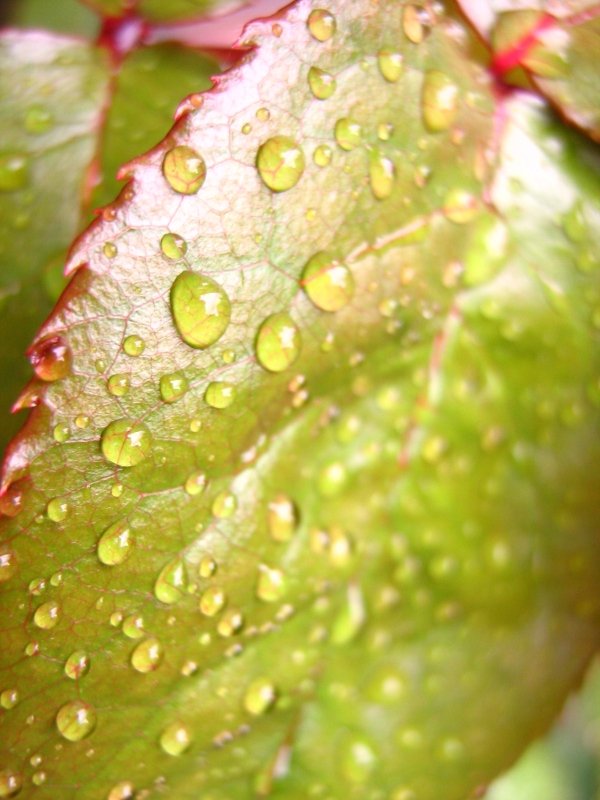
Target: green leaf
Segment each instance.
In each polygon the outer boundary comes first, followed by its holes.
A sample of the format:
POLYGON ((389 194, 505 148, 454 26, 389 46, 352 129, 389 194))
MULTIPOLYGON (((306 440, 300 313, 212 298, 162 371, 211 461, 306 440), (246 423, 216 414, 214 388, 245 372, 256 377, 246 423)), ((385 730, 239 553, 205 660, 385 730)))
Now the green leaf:
POLYGON ((244 5, 249 0, 167 0, 126 0, 80 0, 90 7, 104 15, 118 17, 133 12, 143 18, 153 22, 178 20, 221 11, 229 11, 244 5))
POLYGON ((259 47, 181 120, 163 143, 130 166, 131 184, 116 205, 81 238, 71 257, 72 282, 32 349, 41 401, 6 459, 4 498, 1 681, 21 699, 0 718, 6 781, 20 782, 38 798, 128 797, 136 790, 187 798, 328 797, 459 800, 479 791, 550 724, 598 646, 598 343, 599 273, 597 152, 588 141, 561 127, 540 101, 525 94, 499 100, 485 68, 468 60, 470 34, 455 21, 403 2, 330 2, 326 11, 301 0, 274 22, 257 23, 247 34, 259 47), (312 67, 334 92, 321 100, 312 67))

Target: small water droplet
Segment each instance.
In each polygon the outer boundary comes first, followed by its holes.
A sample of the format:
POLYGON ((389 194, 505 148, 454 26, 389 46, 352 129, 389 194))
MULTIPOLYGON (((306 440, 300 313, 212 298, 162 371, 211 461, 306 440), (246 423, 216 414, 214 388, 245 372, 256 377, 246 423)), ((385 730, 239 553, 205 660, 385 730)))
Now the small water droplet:
POLYGON ((48 502, 46 509, 46 513, 49 519, 54 522, 61 522, 68 516, 69 510, 69 506, 65 498, 59 498, 54 498, 48 502))
POLYGON ((144 627, 144 623, 142 615, 138 613, 134 613, 125 618, 122 625, 122 630, 125 636, 131 639, 137 639, 142 638, 145 634, 144 627))
POLYGON ((339 758, 340 768, 347 780, 353 783, 363 784, 367 782, 372 774, 377 765, 377 758, 370 744, 365 739, 352 737, 343 742, 340 751, 339 758))
POLYGON ((424 7, 410 4, 405 6, 403 13, 403 29, 408 40, 415 44, 419 44, 425 39, 429 32, 430 26, 429 14, 424 7))
POLYGON ((104 457, 110 462, 119 466, 128 467, 137 465, 147 457, 151 450, 151 436, 144 423, 125 418, 110 423, 104 430, 101 437, 101 447, 104 457))
POLYGON ((162 253, 170 260, 177 261, 184 257, 187 251, 187 243, 183 237, 175 233, 167 233, 161 238, 160 245, 162 253))
POLYGON ((477 198, 468 191, 458 188, 449 191, 444 200, 444 215, 451 221, 457 224, 464 224, 471 221, 478 213, 478 205, 477 198))
POLYGON ((244 622, 244 618, 242 612, 237 609, 229 609, 218 622, 217 629, 218 634, 224 638, 229 638, 237 633, 242 629, 244 622))
POLYGON ((316 165, 320 167, 324 167, 329 165, 331 161, 333 152, 331 146, 323 144, 316 147, 313 153, 313 160, 316 165))
POLYGON ((325 100, 332 96, 336 88, 336 80, 331 74, 317 67, 314 66, 309 69, 308 76, 309 87, 314 97, 321 100, 325 100))
POLYGON ((89 672, 90 665, 90 657, 82 650, 76 650, 68 657, 65 663, 64 668, 65 675, 72 680, 78 680, 89 672))
POLYGON ((349 118, 341 118, 336 122, 334 132, 336 141, 341 148, 347 151, 355 149, 361 142, 362 133, 360 124, 349 118))
POLYGON ((25 654, 29 657, 35 656, 39 654, 39 643, 35 641, 30 641, 26 646, 24 650, 25 654))
POLYGON ((0 706, 6 710, 10 710, 16 706, 19 699, 19 695, 17 689, 12 688, 4 690, 0 693, 0 706))
POLYGON ((182 339, 192 347, 201 349, 209 347, 223 335, 229 324, 231 309, 229 298, 222 288, 210 278, 190 271, 184 271, 176 278, 171 288, 170 297, 171 310, 175 326, 182 339))
POLYGON ((370 185, 374 196, 379 200, 383 200, 390 196, 393 190, 395 178, 395 166, 393 161, 376 150, 370 152, 369 165, 369 171, 370 185))
POLYGON ((78 415, 75 419, 75 424, 77 428, 81 429, 85 429, 89 426, 90 422, 90 418, 86 415, 78 415))
POLYGON ((60 616, 60 605, 55 601, 48 601, 37 608, 34 614, 33 619, 34 624, 41 629, 46 630, 54 628, 58 623, 60 616))
POLYGON ((299 355, 301 347, 301 338, 299 330, 288 314, 284 313, 278 313, 266 318, 259 328, 256 341, 256 352, 259 363, 266 369, 272 372, 279 372, 285 370, 294 363, 299 355))
POLYGON ((199 564, 198 571, 199 576, 203 578, 208 578, 215 574, 217 568, 217 564, 215 560, 210 556, 204 556, 201 560, 199 564))
POLYGON ((76 700, 67 703, 60 708, 56 716, 56 725, 59 732, 63 737, 69 741, 74 742, 80 741, 90 735, 96 727, 97 717, 95 710, 91 705, 80 700, 76 700))
POLYGON ((11 152, 0 154, 0 192, 12 192, 23 188, 28 184, 29 170, 29 164, 27 156, 22 153, 11 152))
POLYGON ((173 604, 182 599, 186 592, 188 584, 186 568, 182 559, 176 558, 166 564, 161 570, 156 580, 154 587, 154 593, 158 600, 166 604, 173 604))
POLYGON ((290 541, 298 524, 298 512, 294 503, 287 495, 279 494, 269 502, 267 518, 269 532, 274 541, 285 542, 290 541))
POLYGON ((122 781, 114 785, 107 796, 107 800, 133 800, 135 789, 133 784, 129 781, 122 781))
POLYGON ((145 343, 143 339, 136 335, 128 335, 123 342, 123 351, 128 355, 132 357, 137 357, 142 354, 145 348, 145 343))
POLYGON ((23 787, 23 777, 21 773, 9 768, 0 769, 0 798, 12 798, 17 796, 21 791, 23 787))
POLYGON ((395 52, 388 50, 381 50, 378 55, 378 65, 381 75, 389 82, 397 82, 403 71, 403 57, 401 53, 395 52))
POLYGON ((253 716, 260 716, 273 706, 277 698, 276 690, 274 684, 269 680, 264 678, 260 678, 253 681, 248 687, 244 695, 243 702, 244 709, 253 716))
POLYGON ((314 9, 310 14, 307 21, 307 25, 310 33, 315 39, 321 42, 327 41, 335 34, 337 25, 334 15, 326 9, 314 9))
POLYGON ((54 427, 53 432, 53 436, 54 440, 60 443, 64 443, 69 439, 70 435, 70 430, 68 426, 64 423, 59 423, 54 427))
POLYGON ((313 256, 306 265, 302 274, 301 285, 311 300, 319 309, 332 312, 338 310, 347 305, 354 293, 354 282, 352 274, 348 268, 331 257, 325 252, 320 252, 313 256))
POLYGON ((196 193, 204 183, 206 175, 206 165, 202 157, 191 147, 184 145, 180 145, 173 148, 166 153, 162 166, 163 175, 171 187, 178 193, 189 195, 196 193))
POLYGON ((123 563, 131 554, 134 542, 130 527, 127 520, 120 520, 107 528, 98 541, 97 550, 97 554, 100 561, 107 566, 114 566, 123 563))
POLYGON ((105 257, 109 259, 114 259, 118 253, 118 249, 116 245, 111 241, 106 241, 103 246, 102 251, 105 257))
POLYGON ((26 132, 33 134, 41 134, 49 130, 53 127, 54 122, 52 114, 45 108, 39 105, 34 105, 29 108, 25 114, 24 125, 26 132))
POLYGON ((36 344, 30 355, 30 360, 35 373, 40 379, 49 382, 55 381, 64 378, 69 372, 71 368, 71 353, 68 347, 61 337, 57 336, 52 336, 36 344))
POLYGON ((196 496, 200 494, 205 490, 207 483, 206 475, 200 471, 196 471, 187 478, 184 487, 186 492, 191 496, 196 496))
POLYGON ((111 376, 110 377, 107 382, 107 387, 110 394, 117 397, 123 397, 129 392, 130 386, 130 378, 129 374, 123 373, 118 373, 111 376))
POLYGON ((9 547, 8 543, 0 543, 0 584, 12 578, 18 572, 18 565, 14 551, 9 547))
POLYGON ((432 132, 437 132, 447 130, 455 120, 458 108, 458 88, 448 76, 437 70, 428 70, 424 80, 421 98, 423 119, 426 128, 432 132))
POLYGON ((262 564, 259 567, 259 571, 256 589, 256 595, 262 601, 271 603, 279 601, 285 594, 287 589, 287 585, 284 573, 280 569, 272 568, 262 564))
POLYGON ((262 144, 258 150, 256 163, 259 174, 265 185, 273 191, 278 192, 287 191, 297 184, 305 168, 305 160, 303 152, 295 140, 289 137, 279 135, 269 139, 262 144))
POLYGON ((209 384, 205 393, 204 398, 208 405, 216 409, 224 409, 230 406, 233 402, 235 398, 235 385, 227 382, 216 381, 209 384))
POLYGON ((152 637, 145 640, 136 646, 131 655, 131 663, 134 669, 143 674, 150 673, 158 668, 163 658, 163 649, 161 644, 158 639, 152 637))
POLYGON ((213 617, 223 609, 226 603, 226 596, 223 590, 219 587, 213 586, 204 591, 200 599, 199 606, 200 611, 206 616, 213 617))
POLYGON ((160 745, 163 751, 169 755, 174 756, 179 756, 188 749, 191 743, 191 734, 188 728, 183 724, 179 722, 174 722, 167 726, 160 736, 160 745))
POLYGON ((161 397, 164 402, 170 403, 174 403, 181 399, 187 392, 189 388, 189 383, 183 372, 175 372, 161 376, 159 384, 161 397))
POLYGON ((345 466, 340 462, 332 462, 323 468, 318 479, 318 489, 323 496, 330 497, 339 493, 345 484, 347 479, 347 472, 345 466))
POLYGON ((213 501, 211 508, 213 515, 221 519, 223 519, 231 517, 237 508, 237 500, 234 494, 228 491, 223 491, 216 495, 213 501))

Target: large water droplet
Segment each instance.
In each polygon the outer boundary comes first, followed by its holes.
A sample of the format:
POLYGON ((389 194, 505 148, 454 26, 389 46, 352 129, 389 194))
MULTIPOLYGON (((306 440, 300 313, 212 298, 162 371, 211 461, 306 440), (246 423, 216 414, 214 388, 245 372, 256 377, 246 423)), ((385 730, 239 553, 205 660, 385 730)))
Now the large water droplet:
POLYGON ((179 722, 175 722, 166 727, 160 737, 160 745, 163 751, 169 755, 174 756, 178 756, 188 749, 191 743, 191 734, 188 728, 183 724, 179 722))
POLYGON ((108 461, 119 466, 128 467, 137 465, 150 454, 152 441, 150 433, 143 423, 124 418, 110 423, 104 430, 101 437, 101 449, 104 456, 108 461))
POLYGON ((127 520, 120 520, 105 530, 98 542, 97 549, 98 558, 104 564, 110 566, 118 565, 124 562, 131 554, 134 542, 130 527, 127 520))
POLYGON ((336 141, 341 148, 348 151, 355 149, 361 142, 361 137, 362 133, 360 124, 349 118, 341 118, 336 122, 334 132, 336 141))
POLYGON ((56 725, 59 732, 64 738, 70 741, 75 742, 82 740, 91 734, 96 726, 97 718, 96 711, 91 705, 80 700, 76 700, 67 703, 60 708, 56 716, 56 725))
POLYGON ((12 578, 18 572, 18 563, 14 551, 9 547, 8 543, 0 543, 0 584, 12 578))
POLYGON ((319 309, 332 312, 338 310, 347 305, 354 293, 354 280, 349 268, 334 259, 325 252, 320 252, 313 256, 306 265, 302 274, 301 285, 311 300, 319 309))
POLYGON ((161 397, 164 402, 170 403, 174 403, 181 399, 187 392, 189 387, 189 383, 183 372, 175 372, 161 376, 159 384, 161 397))
POLYGON ((180 260, 187 253, 187 243, 180 235, 173 233, 166 233, 161 239, 160 245, 162 253, 169 259, 175 261, 180 260))
POLYGON ((378 67, 383 77, 389 82, 396 82, 400 77, 403 71, 403 57, 401 53, 395 52, 388 50, 381 50, 378 55, 378 67))
POLYGON ((243 700, 243 706, 246 711, 254 716, 260 716, 273 706, 277 698, 277 694, 273 683, 267 679, 263 678, 259 678, 250 684, 245 693, 243 700))
POLYGON ((90 667, 90 658, 83 650, 76 650, 66 660, 64 668, 65 675, 72 680, 78 680, 88 672, 90 667))
POLYGON ((162 166, 163 175, 171 187, 178 193, 188 195, 196 193, 203 184, 206 176, 206 166, 202 157, 190 147, 185 145, 180 145, 173 148, 166 153, 162 166))
POLYGON ((314 9, 310 14, 307 21, 308 28, 311 35, 320 42, 324 42, 330 39, 335 33, 337 28, 335 17, 328 11, 324 9, 314 9))
POLYGON ((259 571, 256 589, 256 594, 259 599, 265 602, 277 602, 283 597, 287 589, 287 585, 284 573, 278 569, 269 567, 261 564, 259 567, 259 571))
POLYGON ((166 604, 173 604, 181 600, 187 590, 187 574, 184 562, 181 558, 176 558, 165 565, 160 572, 156 580, 154 588, 154 593, 158 600, 166 604))
POLYGON ((210 383, 205 393, 205 399, 208 405, 217 409, 224 409, 230 406, 233 402, 235 398, 235 385, 231 383, 219 381, 215 381, 210 383))
POLYGON ((287 496, 283 494, 279 494, 269 502, 267 518, 269 533, 274 540, 280 542, 286 542, 291 539, 298 524, 298 512, 292 500, 287 496))
POLYGON ((315 98, 322 100, 328 99, 334 92, 336 88, 336 80, 331 74, 317 67, 312 66, 308 73, 308 81, 310 89, 315 98))
POLYGON ((61 337, 57 336, 53 336, 39 342, 34 348, 30 355, 30 360, 33 368, 37 376, 41 379, 48 382, 55 381, 64 378, 69 372, 71 368, 71 353, 68 347, 61 337))
POLYGON ((0 192, 12 192, 23 188, 27 185, 28 179, 28 171, 29 165, 27 155, 20 153, 13 152, 9 153, 0 154, 0 192))
POLYGON ((287 191, 297 184, 305 168, 304 154, 296 141, 289 137, 280 135, 270 138, 260 146, 257 155, 257 168, 262 181, 273 191, 278 192, 287 191))
POLYGON ((163 658, 163 649, 161 644, 158 639, 152 637, 145 640, 139 644, 133 651, 131 657, 131 663, 134 669, 143 674, 150 673, 158 668, 163 658))
POLYGON ((374 196, 379 200, 383 200, 390 196, 393 190, 395 178, 395 166, 392 160, 375 150, 371 152, 369 160, 369 171, 370 185, 374 196))
POLYGON ((299 355, 301 347, 301 338, 299 330, 288 314, 284 313, 278 313, 272 315, 264 320, 259 329, 256 341, 256 352, 259 363, 266 369, 273 372, 283 371, 293 364, 299 355))
POLYGON ((9 768, 0 769, 0 799, 16 797, 21 792, 23 785, 23 777, 21 773, 9 768))
POLYGON ((220 286, 210 278, 190 271, 184 271, 176 278, 171 288, 170 299, 173 320, 178 332, 183 340, 192 347, 202 349, 210 346, 222 336, 227 328, 230 320, 231 308, 228 296, 220 286))
POLYGON ((54 628, 58 623, 60 616, 60 605, 55 601, 48 601, 37 608, 34 614, 33 620, 35 625, 40 628, 46 630, 54 628))
POLYGON ((429 70, 425 76, 422 92, 422 111, 425 127, 432 132, 438 132, 448 129, 455 120, 458 108, 458 88, 449 77, 442 72, 435 70, 429 70))

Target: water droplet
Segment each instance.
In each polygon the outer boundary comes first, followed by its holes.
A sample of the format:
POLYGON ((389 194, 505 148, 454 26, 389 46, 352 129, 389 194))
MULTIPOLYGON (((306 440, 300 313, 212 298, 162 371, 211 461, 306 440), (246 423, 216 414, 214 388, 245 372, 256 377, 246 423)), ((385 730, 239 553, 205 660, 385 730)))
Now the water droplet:
POLYGON ((11 152, 9 153, 0 154, 0 192, 12 192, 23 188, 27 185, 29 165, 27 155, 20 153, 11 152))
POLYGON ((27 644, 24 651, 27 656, 31 657, 35 656, 39 654, 39 642, 33 641, 27 644))
POLYGON ((53 432, 53 436, 54 440, 60 443, 64 443, 69 439, 70 435, 70 430, 68 426, 64 423, 59 423, 54 427, 53 432))
POLYGON ((237 500, 234 494, 228 491, 223 491, 216 495, 213 501, 211 509, 214 516, 223 519, 231 517, 237 508, 237 500))
POLYGON ((55 381, 64 378, 69 372, 71 368, 71 354, 69 348, 59 336, 55 336, 46 339, 36 344, 30 355, 30 360, 35 373, 40 379, 49 382, 55 381))
POLYGON ((208 405, 217 409, 224 409, 230 406, 233 402, 235 398, 235 385, 227 382, 216 381, 209 384, 205 393, 204 398, 208 405))
POLYGON ((54 498, 49 501, 46 507, 46 514, 51 521, 57 522, 61 522, 68 516, 69 508, 67 501, 63 498, 54 498))
POLYGON ((175 722, 166 727, 160 737, 160 745, 163 751, 169 755, 174 756, 178 756, 188 749, 191 743, 191 734, 188 728, 181 723, 175 722))
POLYGON ((24 127, 28 133, 36 134, 40 134, 45 132, 52 128, 54 121, 51 113, 45 107, 38 105, 33 105, 26 111, 24 122, 24 127))
POLYGON ((274 499, 269 502, 267 518, 269 533, 274 540, 280 542, 286 542, 291 539, 298 524, 298 513, 296 507, 291 499, 287 495, 279 494, 274 499))
POLYGON ((349 118, 341 118, 336 122, 334 132, 336 141, 341 148, 347 151, 355 149, 361 142, 361 135, 362 133, 360 124, 349 118))
POLYGON ((284 313, 278 313, 272 315, 264 320, 259 329, 256 341, 256 352, 259 363, 266 369, 273 372, 279 372, 286 369, 294 363, 299 355, 301 347, 301 338, 299 330, 288 314, 284 313))
POLYGON ((283 597, 287 589, 287 585, 284 574, 281 570, 260 564, 256 590, 256 594, 259 599, 265 602, 277 602, 283 597))
POLYGON ((195 496, 201 494, 206 487, 207 483, 206 475, 200 471, 196 471, 187 478, 184 487, 186 492, 191 496, 195 496))
POLYGON ((161 397, 164 402, 171 403, 175 403, 185 395, 189 388, 189 383, 183 372, 175 372, 161 376, 159 385, 161 397))
POLYGON ((412 5, 405 6, 403 14, 403 29, 406 36, 413 44, 420 44, 428 34, 430 22, 428 13, 424 7, 412 5))
POLYGON ((444 215, 451 221, 457 224, 463 224, 471 221, 478 213, 478 207, 477 198, 467 191, 459 188, 450 191, 446 196, 444 200, 444 215))
POLYGON ((347 305, 354 293, 354 280, 349 268, 334 259, 325 252, 320 252, 313 256, 306 265, 302 274, 301 285, 310 299, 319 309, 332 312, 338 310, 347 305))
POLYGON ((166 604, 173 604, 181 600, 187 590, 187 574, 184 562, 181 558, 176 558, 165 565, 160 572, 156 580, 154 588, 154 593, 158 600, 166 604))
POLYGON ((107 382, 107 387, 110 394, 117 397, 123 397, 129 392, 130 386, 130 378, 129 374, 123 373, 118 373, 111 376, 110 377, 107 382))
POLYGON ((370 744, 365 740, 361 738, 351 738, 343 742, 339 758, 340 768, 346 779, 354 783, 366 783, 371 775, 377 764, 377 758, 370 744))
POLYGON ((157 638, 148 638, 136 646, 131 655, 131 663, 134 669, 143 674, 150 673, 158 668, 163 658, 163 649, 161 644, 157 638))
POLYGON ((244 620, 242 612, 237 609, 229 609, 220 620, 217 626, 217 631, 219 635, 225 638, 229 638, 239 632, 243 626, 244 620))
POLYGON ((114 259, 118 253, 118 249, 114 242, 109 241, 104 243, 102 250, 105 257, 109 259, 114 259))
POLYGON ((304 154, 296 141, 286 136, 276 136, 269 139, 260 146, 257 156, 257 168, 260 176, 267 187, 276 192, 287 191, 297 184, 305 168, 304 154))
POLYGON ((16 797, 21 792, 23 785, 23 779, 22 774, 9 768, 0 769, 0 799, 16 797))
MULTIPOLYGON (((2 494, 0 494, 0 514, 4 515, 10 518, 14 518, 20 511, 22 507, 23 494, 21 489, 16 485, 13 484, 8 486, 2 494)), ((0 555, 3 552, 0 544, 0 555)))
POLYGON ((268 109, 263 106, 256 111, 255 115, 258 120, 264 122, 270 120, 270 113, 268 109))
POLYGON ((85 738, 91 734, 96 726, 97 718, 95 710, 91 705, 80 700, 76 700, 67 703, 60 708, 56 716, 56 725, 60 734, 66 739, 73 742, 79 741, 85 738))
POLYGON ((347 479, 347 472, 344 465, 340 462, 334 462, 327 465, 321 472, 318 479, 318 489, 323 496, 330 497, 339 493, 345 484, 347 479))
POLYGON ((120 520, 107 528, 98 541, 97 550, 97 554, 100 561, 104 564, 110 566, 118 565, 124 562, 131 554, 134 542, 128 521, 126 520, 120 520))
POLYGON ((173 320, 178 332, 183 340, 192 347, 201 349, 209 347, 223 335, 229 324, 231 312, 230 301, 223 289, 211 278, 189 271, 184 271, 176 278, 171 288, 170 299, 173 320))
POLYGON ((190 147, 185 145, 179 145, 168 151, 163 159, 162 171, 165 178, 171 187, 178 193, 189 195, 196 193, 203 185, 206 175, 206 165, 202 157, 190 147))
POLYGON ((17 705, 19 698, 19 694, 16 688, 3 690, 0 694, 0 706, 5 709, 9 710, 13 708, 17 705))
POLYGON ((90 422, 90 418, 86 415, 78 415, 75 419, 75 423, 76 427, 83 430, 88 427, 90 422))
POLYGON ((219 587, 214 586, 209 588, 203 592, 200 600, 199 607, 200 611, 206 616, 213 617, 223 609, 226 603, 226 596, 223 590, 219 587))
POLYGON ((425 76, 422 92, 422 111, 425 127, 432 132, 437 132, 447 130, 455 120, 458 108, 458 88, 446 74, 436 70, 428 70, 425 76))
POLYGON ((336 21, 334 16, 328 11, 324 9, 315 9, 310 14, 307 21, 308 30, 314 38, 321 42, 329 40, 336 33, 336 21))
POLYGON ((143 637, 145 633, 144 628, 144 623, 142 615, 138 613, 129 615, 123 622, 122 629, 125 636, 131 639, 138 639, 143 637))
POLYGON ((336 80, 331 74, 317 67, 312 66, 308 73, 308 81, 310 89, 315 98, 322 100, 328 99, 334 92, 336 88, 336 80))
POLYGON ((34 614, 33 619, 34 624, 41 629, 46 630, 54 628, 58 622, 60 617, 60 605, 55 601, 48 601, 37 608, 34 614))
POLYGON ((145 343, 143 339, 136 335, 128 335, 123 342, 123 351, 128 355, 132 357, 137 357, 142 354, 145 348, 145 343))
POLYGON ((90 658, 83 650, 76 650, 68 657, 65 663, 64 668, 65 675, 72 680, 78 680, 89 672, 90 664, 90 658))
POLYGON ((125 418, 110 423, 104 430, 101 437, 101 447, 104 457, 110 462, 119 466, 128 467, 137 465, 147 457, 151 450, 151 436, 144 423, 125 418))
POLYGON ((379 200, 383 200, 390 196, 393 190, 395 177, 395 166, 393 161, 387 157, 383 156, 379 151, 375 150, 370 153, 369 164, 369 171, 370 185, 374 196, 379 200))
POLYGON ((324 167, 329 165, 331 161, 333 152, 331 146, 323 144, 316 147, 313 153, 313 160, 316 165, 320 167, 324 167))
POLYGON ((378 55, 378 66, 382 76, 389 82, 397 82, 403 71, 403 57, 401 53, 395 52, 388 50, 381 50, 378 55))
POLYGON ((0 584, 12 578, 18 572, 18 565, 14 551, 9 547, 8 543, 0 543, 0 584))
POLYGON ((132 800, 135 790, 133 783, 129 781, 122 781, 114 785, 107 796, 107 800, 132 800))
POLYGON ((204 556, 201 560, 199 564, 198 571, 199 576, 203 578, 208 578, 215 574, 217 568, 217 564, 215 560, 210 556, 204 556))
POLYGON ((179 260, 184 257, 187 251, 187 243, 184 238, 177 234, 173 233, 167 233, 161 238, 160 245, 162 253, 169 259, 175 261, 179 260))
POLYGON ((263 714, 273 706, 277 698, 277 694, 274 684, 266 678, 259 678, 251 683, 244 694, 243 703, 244 709, 253 716, 259 716, 263 714))

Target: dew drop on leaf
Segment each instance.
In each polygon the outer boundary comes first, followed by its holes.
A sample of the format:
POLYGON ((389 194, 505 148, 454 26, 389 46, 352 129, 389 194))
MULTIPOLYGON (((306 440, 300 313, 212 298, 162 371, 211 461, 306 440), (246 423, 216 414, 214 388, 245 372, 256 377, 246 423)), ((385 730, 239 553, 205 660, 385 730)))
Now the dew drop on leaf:
POLYGON ((369 164, 369 176, 371 189, 375 198, 379 200, 383 200, 390 196, 393 190, 395 177, 395 166, 392 160, 382 154, 376 150, 370 153, 369 164))
POLYGON ((202 493, 206 487, 207 483, 206 475, 202 471, 197 471, 193 473, 186 479, 184 487, 188 495, 192 496, 196 496, 202 493))
POLYGON ((273 706, 277 697, 275 687, 272 682, 267 679, 259 678, 252 682, 248 687, 244 695, 243 702, 244 709, 253 716, 260 716, 273 706))
POLYGON ((79 700, 74 700, 63 705, 59 710, 56 716, 56 725, 59 732, 63 737, 69 741, 74 742, 80 741, 90 735, 96 727, 97 717, 95 709, 89 704, 79 700))
POLYGON ((107 800, 132 800, 135 790, 133 783, 129 781, 121 781, 114 785, 107 796, 107 800))
POLYGON ((174 756, 179 756, 188 749, 191 743, 191 735, 189 730, 183 723, 175 722, 166 727, 160 737, 160 745, 163 751, 169 755, 174 756))
POLYGON ((321 100, 325 100, 332 96, 336 88, 336 80, 331 74, 317 67, 312 66, 308 73, 308 81, 310 89, 314 97, 321 100))
POLYGON ((424 125, 430 132, 437 132, 447 130, 455 120, 458 108, 458 88, 447 75, 437 70, 429 70, 425 76, 422 91, 422 112, 424 125))
POLYGON ((37 608, 34 613, 33 620, 34 624, 40 629, 47 630, 54 628, 58 623, 60 616, 60 605, 55 601, 48 601, 37 608))
POLYGON ((118 373, 109 377, 107 383, 107 387, 110 394, 116 397, 123 397, 129 392, 130 386, 130 376, 126 373, 118 373))
POLYGON ((217 566, 216 561, 210 556, 204 556, 201 560, 198 569, 198 573, 200 577, 205 578, 211 577, 216 572, 217 566))
POLYGON ((361 142, 361 126, 355 121, 349 118, 341 118, 336 122, 334 132, 336 141, 341 148, 347 151, 355 149, 361 142))
POLYGON ((209 384, 205 393, 204 397, 207 404, 216 409, 224 409, 230 406, 233 402, 235 398, 235 385, 227 382, 216 381, 209 384))
POLYGON ((14 551, 9 547, 7 543, 0 543, 0 584, 7 581, 17 573, 18 569, 18 565, 14 551))
POLYGON ((269 139, 262 144, 258 150, 256 163, 260 177, 267 187, 276 192, 287 191, 297 184, 305 168, 305 161, 303 152, 295 140, 286 136, 279 135, 269 139))
POLYGON ((272 499, 269 503, 267 517, 268 529, 271 537, 274 541, 285 542, 289 541, 292 537, 298 524, 298 512, 294 503, 287 495, 279 494, 272 499))
POLYGON ((352 738, 342 743, 339 754, 339 761, 341 771, 347 780, 355 784, 362 784, 366 783, 377 765, 377 758, 370 744, 363 739, 356 738, 352 738))
POLYGON ((12 192, 23 188, 27 185, 28 179, 28 171, 29 165, 27 156, 25 154, 13 152, 9 153, 0 154, 0 192, 12 192))
POLYGON ((328 166, 331 162, 333 152, 331 146, 323 144, 316 147, 313 153, 313 160, 316 165, 320 167, 328 166))
POLYGON ((49 501, 46 507, 46 513, 49 519, 54 522, 60 522, 66 519, 70 510, 67 502, 64 498, 57 497, 59 498, 54 498, 49 501))
POLYGON ((85 675, 86 675, 90 667, 90 658, 83 650, 76 650, 68 657, 65 663, 64 668, 65 675, 72 680, 78 680, 85 675))
POLYGON ((183 372, 176 372, 161 376, 159 383, 161 397, 164 402, 169 403, 174 403, 181 399, 186 393, 189 387, 189 383, 183 372))
POLYGON ((64 423, 58 423, 53 429, 53 436, 54 440, 60 443, 64 443, 69 439, 70 435, 70 430, 68 426, 64 423))
POLYGON ((340 263, 324 252, 318 252, 308 261, 302 273, 301 286, 315 306, 322 310, 332 312, 341 309, 350 301, 354 292, 354 282, 353 277, 348 267, 340 263))
POLYGON ((184 271, 176 278, 171 288, 170 301, 173 320, 176 328, 182 339, 192 347, 201 349, 209 347, 223 335, 229 324, 231 312, 230 301, 223 289, 211 278, 189 271, 184 271))
POLYGON ((200 611, 206 616, 213 617, 223 609, 226 603, 226 596, 223 590, 220 587, 214 586, 205 590, 201 596, 199 604, 200 611))
POLYGON ((143 339, 136 335, 128 335, 123 342, 123 349, 126 354, 132 357, 137 357, 142 354, 145 348, 145 343, 143 339))
POLYGON ((41 341, 34 348, 30 355, 30 360, 35 373, 40 379, 49 382, 55 381, 64 378, 69 372, 71 368, 71 354, 69 349, 65 342, 58 336, 54 336, 41 341))
POLYGON ((102 251, 105 257, 112 260, 116 257, 118 253, 118 249, 114 242, 109 241, 104 243, 102 251))
POLYGON ((151 436, 145 424, 126 418, 111 422, 102 432, 101 441, 101 449, 104 456, 108 461, 119 466, 128 467, 137 465, 147 457, 151 450, 151 436))
POLYGON ((134 669, 143 674, 150 673, 158 668, 163 658, 163 649, 161 644, 158 639, 151 637, 138 644, 131 654, 131 663, 134 669))
POLYGON ((378 65, 381 75, 389 82, 397 82, 403 71, 403 57, 401 53, 395 52, 388 50, 381 50, 378 55, 378 65))
POLYGON ((167 152, 164 158, 162 166, 163 175, 171 187, 178 193, 189 195, 196 193, 203 185, 206 175, 206 166, 202 157, 190 147, 185 145, 178 145, 167 152))
POLYGON ((135 613, 125 618, 122 625, 122 630, 124 635, 131 639, 137 639, 141 638, 145 635, 143 618, 141 614, 135 613))
POLYGON ((161 238, 160 245, 162 253, 170 260, 177 261, 184 257, 187 251, 187 243, 184 238, 177 234, 173 233, 167 233, 161 238))
POLYGON ((256 340, 256 353, 259 363, 267 370, 273 372, 282 372, 295 362, 299 355, 301 347, 301 338, 299 330, 288 314, 282 312, 271 315, 264 320, 259 329, 256 340))
POLYGON ((178 602, 186 594, 188 583, 185 565, 182 559, 176 558, 166 564, 161 570, 155 582, 154 589, 154 593, 157 599, 162 602, 169 605, 178 602))
POLYGON ((23 778, 22 774, 9 768, 0 769, 0 798, 14 798, 21 792, 23 785, 23 778))
POLYGON ((324 42, 330 39, 336 33, 336 21, 334 15, 324 9, 314 9, 310 14, 307 21, 307 25, 310 33, 317 41, 324 42))
POLYGON ((118 565, 124 562, 131 554, 133 546, 133 538, 129 524, 127 520, 121 520, 108 527, 99 539, 97 547, 97 554, 100 561, 104 564, 110 566, 118 565))
POLYGON ((282 571, 278 569, 269 567, 264 565, 259 565, 259 570, 256 588, 256 594, 259 599, 265 602, 277 602, 283 597, 287 589, 285 577, 282 571))
POLYGON ((5 689, 0 694, 0 706, 6 710, 10 710, 16 706, 19 699, 19 695, 17 689, 5 689))
POLYGON ((405 6, 403 13, 403 29, 406 36, 409 41, 415 44, 419 44, 425 39, 429 32, 430 21, 428 12, 421 6, 410 4, 405 6))
POLYGON ((478 208, 477 199, 469 192, 459 188, 455 188, 450 191, 444 199, 444 214, 449 220, 457 224, 464 224, 471 221, 478 213, 478 208))
POLYGON ((236 634, 243 628, 244 620, 242 612, 237 609, 229 609, 219 621, 217 627, 218 634, 224 638, 228 638, 236 634))

